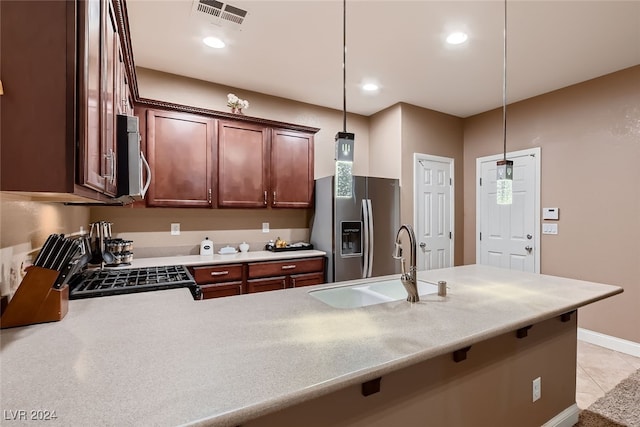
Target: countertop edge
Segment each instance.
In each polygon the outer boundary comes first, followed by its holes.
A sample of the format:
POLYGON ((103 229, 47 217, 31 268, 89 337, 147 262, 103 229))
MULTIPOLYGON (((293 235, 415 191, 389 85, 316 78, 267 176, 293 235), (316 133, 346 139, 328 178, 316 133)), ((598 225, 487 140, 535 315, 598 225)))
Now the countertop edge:
POLYGON ((251 420, 285 409, 331 393, 350 386, 365 382, 431 359, 498 336, 524 327, 551 319, 576 310, 579 308, 624 292, 623 288, 618 286, 612 286, 611 291, 595 297, 587 299, 578 303, 568 305, 566 308, 553 310, 540 316, 534 316, 493 329, 485 334, 478 334, 464 338, 435 349, 426 350, 403 358, 390 361, 373 368, 354 372, 349 375, 337 378, 291 393, 225 413, 199 419, 182 425, 187 426, 210 426, 213 422, 217 426, 236 426, 251 420))

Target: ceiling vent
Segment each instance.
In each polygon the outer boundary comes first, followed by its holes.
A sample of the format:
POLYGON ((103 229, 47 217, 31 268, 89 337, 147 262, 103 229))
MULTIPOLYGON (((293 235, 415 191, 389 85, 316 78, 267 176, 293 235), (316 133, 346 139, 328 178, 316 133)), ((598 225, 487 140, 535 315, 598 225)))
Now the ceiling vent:
POLYGON ((248 13, 247 11, 231 5, 215 0, 195 0, 193 4, 193 9, 195 15, 205 19, 209 22, 219 26, 224 25, 230 27, 239 29, 241 24, 243 23, 248 13))

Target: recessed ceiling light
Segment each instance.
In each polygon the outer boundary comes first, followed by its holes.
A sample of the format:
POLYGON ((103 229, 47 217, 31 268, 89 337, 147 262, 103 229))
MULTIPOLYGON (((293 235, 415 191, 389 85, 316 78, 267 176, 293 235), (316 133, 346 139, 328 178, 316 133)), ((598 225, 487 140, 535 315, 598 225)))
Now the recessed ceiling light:
POLYGON ((373 83, 365 83, 367 84, 363 84, 362 87, 363 90, 373 92, 371 91, 376 91, 380 88, 379 87, 377 84, 373 83))
POLYGON ((213 37, 207 37, 203 39, 203 43, 210 47, 218 49, 223 48, 225 47, 225 43, 221 40, 219 38, 213 37))
POLYGON ((466 33, 462 32, 456 32, 449 34, 446 39, 447 43, 454 45, 462 44, 466 41, 468 37, 466 33))

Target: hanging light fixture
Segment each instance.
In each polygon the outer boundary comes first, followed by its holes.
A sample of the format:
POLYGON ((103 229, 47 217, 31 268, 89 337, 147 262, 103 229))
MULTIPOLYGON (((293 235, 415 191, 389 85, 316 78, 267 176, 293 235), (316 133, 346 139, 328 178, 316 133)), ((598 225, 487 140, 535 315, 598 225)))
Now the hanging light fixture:
POLYGON ((497 204, 503 205, 512 204, 513 182, 513 161, 506 159, 506 100, 507 78, 507 0, 504 0, 504 21, 503 44, 503 124, 503 159, 497 162, 497 193, 496 191, 497 204))
POLYGON ((354 134, 347 132, 346 92, 346 0, 343 0, 343 131, 336 134, 335 140, 336 182, 335 188, 336 198, 351 198, 353 194, 353 175, 352 170, 353 162, 354 134))

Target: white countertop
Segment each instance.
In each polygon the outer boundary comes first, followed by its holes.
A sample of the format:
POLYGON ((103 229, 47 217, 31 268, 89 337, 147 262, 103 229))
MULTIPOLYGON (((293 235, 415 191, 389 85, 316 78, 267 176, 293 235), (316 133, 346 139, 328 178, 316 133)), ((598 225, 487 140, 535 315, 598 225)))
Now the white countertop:
POLYGON ((2 410, 55 410, 57 418, 46 425, 141 425, 170 426, 186 424, 233 426, 256 417, 353 384, 357 384, 434 357, 555 316, 623 291, 620 287, 473 265, 419 273, 419 278, 432 281, 447 280, 449 288, 447 297, 429 296, 414 304, 398 301, 356 309, 334 309, 308 295, 308 291, 336 284, 194 301, 186 288, 71 301, 68 314, 62 321, 1 331, 2 410))
POLYGON ((221 255, 217 254, 205 256, 197 255, 172 256, 168 257, 156 257, 133 259, 131 265, 126 265, 115 267, 108 267, 117 269, 128 268, 137 268, 176 265, 185 265, 189 266, 202 265, 267 261, 273 261, 283 259, 291 259, 312 257, 319 256, 325 256, 326 252, 315 250, 307 250, 291 251, 273 252, 264 250, 262 251, 249 251, 245 253, 239 252, 232 254, 221 255))

